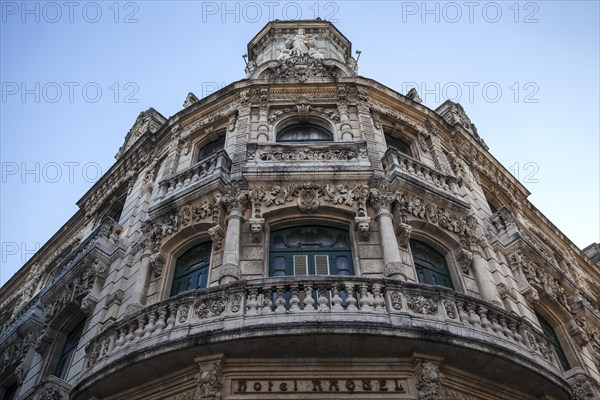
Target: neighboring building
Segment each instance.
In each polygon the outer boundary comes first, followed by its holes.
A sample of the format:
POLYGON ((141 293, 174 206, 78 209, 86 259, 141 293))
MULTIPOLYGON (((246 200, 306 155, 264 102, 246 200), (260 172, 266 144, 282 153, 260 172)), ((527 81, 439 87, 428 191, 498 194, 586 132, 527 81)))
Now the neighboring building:
POLYGON ((349 41, 328 21, 271 21, 248 44, 247 77, 201 100, 189 93, 182 111, 167 119, 152 108, 140 114, 117 155, 115 165, 79 200, 79 210, 0 291, 0 399, 66 400, 249 399, 591 399, 600 399, 600 290, 599 245, 592 245, 582 252, 527 200, 529 192, 493 157, 461 106, 448 100, 434 111, 423 105, 414 89, 404 96, 370 79, 358 76, 349 41))

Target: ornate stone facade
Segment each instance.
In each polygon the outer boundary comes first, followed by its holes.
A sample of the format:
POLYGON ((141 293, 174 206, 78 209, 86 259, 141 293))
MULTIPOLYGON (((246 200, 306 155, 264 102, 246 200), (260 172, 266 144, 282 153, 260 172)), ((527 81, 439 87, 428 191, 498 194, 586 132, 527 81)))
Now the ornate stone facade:
POLYGON ((182 111, 167 119, 152 108, 140 114, 126 137, 115 164, 79 202, 80 211, 0 291, 0 398, 36 400, 301 399, 367 398, 429 400, 600 399, 600 278, 598 244, 581 251, 527 201, 528 191, 492 156, 461 104, 446 102, 434 110, 426 108, 414 88, 405 96, 359 75, 350 42, 328 21, 272 21, 249 42, 246 78, 201 101, 192 92, 186 96, 182 111))

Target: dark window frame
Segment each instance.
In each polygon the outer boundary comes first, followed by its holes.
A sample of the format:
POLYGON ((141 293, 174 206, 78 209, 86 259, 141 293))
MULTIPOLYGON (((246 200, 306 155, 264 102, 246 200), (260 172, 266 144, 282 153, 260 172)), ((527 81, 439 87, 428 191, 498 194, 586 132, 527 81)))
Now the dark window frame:
POLYGON ((74 355, 77 350, 82 335, 85 327, 86 320, 83 319, 67 334, 56 363, 53 375, 65 381, 72 365, 74 355))
POLYGON ((334 138, 333 133, 328 129, 320 125, 312 123, 297 123, 285 127, 281 129, 277 132, 276 138, 276 142, 281 143, 288 143, 311 142, 333 142, 334 138), (297 131, 301 129, 307 129, 309 133, 308 135, 309 137, 290 139, 281 138, 291 132, 297 131), (310 138, 310 131, 311 129, 322 135, 327 137, 319 138, 310 138))
POLYGON ((454 289, 454 285, 448 264, 445 256, 437 250, 425 242, 411 238, 410 244, 411 251, 419 283, 442 286, 454 289))
POLYGON ((389 134, 384 134, 385 138, 387 147, 396 149, 399 152, 412 158, 414 158, 412 151, 409 144, 404 139, 394 137, 389 134))
POLYGON ((208 284, 208 275, 210 271, 210 262, 212 254, 212 241, 206 241, 192 247, 182 254, 177 259, 173 273, 173 277, 171 285, 170 296, 175 296, 184 292, 206 288, 208 284))
POLYGON ((198 156, 196 158, 196 162, 200 162, 206 159, 220 151, 225 149, 225 141, 226 137, 223 135, 218 137, 218 138, 214 140, 209 142, 205 142, 203 146, 199 146, 198 156))
POLYGON ((565 352, 555 331, 551 324, 539 314, 536 311, 536 315, 540 324, 540 326, 545 337, 548 341, 554 350, 555 356, 561 367, 563 371, 567 371, 571 369, 571 367, 565 352))
POLYGON ((302 225, 288 228, 284 228, 272 231, 270 235, 269 260, 269 277, 286 276, 312 276, 317 275, 340 276, 354 276, 355 272, 353 263, 351 238, 348 230, 318 225, 302 225), (295 242, 289 238, 293 233, 297 236, 302 235, 307 238, 313 238, 311 243, 295 242), (323 235, 329 234, 330 242, 316 240, 318 234, 323 235), (323 273, 326 265, 328 273, 323 273))

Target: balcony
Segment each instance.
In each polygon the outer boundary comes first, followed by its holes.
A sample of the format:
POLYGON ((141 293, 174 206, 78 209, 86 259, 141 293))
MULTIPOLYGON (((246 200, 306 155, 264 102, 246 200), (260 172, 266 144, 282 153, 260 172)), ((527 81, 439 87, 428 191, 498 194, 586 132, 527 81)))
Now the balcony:
MULTIPOLYGON (((394 346, 396 357, 404 350, 417 348, 423 351, 447 352, 450 359, 457 352, 448 348, 462 348, 461 362, 468 368, 482 368, 487 363, 495 362, 497 372, 504 361, 510 360, 511 366, 533 384, 537 378, 530 376, 531 371, 538 371, 554 384, 560 381, 560 373, 549 343, 533 326, 519 317, 481 300, 441 287, 381 279, 354 277, 284 277, 238 282, 182 294, 152 305, 112 325, 92 340, 86 348, 86 366, 81 389, 85 391, 101 379, 124 368, 134 368, 137 361, 147 366, 151 362, 160 369, 162 355, 180 353, 182 358, 203 351, 227 351, 230 355, 239 351, 246 355, 258 347, 261 355, 298 351, 304 356, 315 347, 315 338, 330 343, 335 338, 346 337, 353 356, 367 351, 370 357, 379 354, 390 357, 390 346, 394 346), (356 341, 363 339, 366 346, 356 346, 356 341), (479 354, 474 358, 466 355, 470 352, 479 354)), ((328 354, 346 347, 342 339, 335 339, 334 348, 328 348, 328 354)))
POLYGON ((372 174, 372 167, 367 155, 366 142, 312 142, 310 143, 248 143, 247 148, 247 162, 243 172, 247 175, 254 175, 259 178, 268 172, 270 178, 277 179, 297 179, 300 173, 304 176, 324 175, 328 176, 340 172, 345 172, 344 177, 351 179, 355 178, 368 177, 372 174))
POLYGON ((196 164, 172 177, 162 181, 159 184, 158 194, 150 210, 153 211, 160 208, 174 199, 185 195, 212 182, 220 180, 228 184, 232 162, 225 150, 221 150, 216 153, 202 160, 196 164))
POLYGON ((448 195, 454 200, 459 193, 457 180, 455 177, 449 176, 423 164, 419 161, 395 149, 390 147, 386 152, 382 160, 385 173, 389 181, 392 181, 395 177, 399 177, 404 180, 414 183, 420 186, 424 186, 428 189, 448 195))

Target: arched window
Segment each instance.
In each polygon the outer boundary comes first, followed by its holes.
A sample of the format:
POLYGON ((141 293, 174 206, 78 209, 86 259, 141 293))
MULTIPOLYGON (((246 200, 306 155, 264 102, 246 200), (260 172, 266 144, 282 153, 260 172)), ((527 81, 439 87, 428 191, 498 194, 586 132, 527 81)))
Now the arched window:
POLYGON ((351 246, 348 231, 339 229, 314 226, 304 226, 278 230, 271 233, 270 250, 270 276, 301 275, 355 275, 352 263, 351 246))
POLYGON ((223 150, 225 145, 225 136, 222 136, 217 139, 202 146, 198 154, 197 162, 207 158, 221 150, 223 150))
POLYGON ((328 130, 318 125, 307 123, 303 123, 301 124, 297 124, 286 127, 279 131, 276 136, 277 142, 294 142, 317 141, 333 141, 333 134, 328 130))
POLYGON ((211 254, 212 242, 206 242, 190 249, 177 259, 173 279, 170 296, 173 296, 186 291, 207 287, 207 281, 211 254))
POLYGON ((556 334, 549 322, 548 322, 538 314, 536 314, 544 335, 549 342, 553 349, 555 354, 556 359, 559 361, 560 365, 565 372, 571 368, 565 353, 556 334))
POLYGON ((410 240, 410 246, 419 282, 425 284, 445 286, 445 287, 454 288, 446 260, 444 256, 436 250, 424 243, 416 240, 410 240))
POLYGON ((73 328, 68 334, 58 359, 54 373, 56 377, 66 380, 73 358, 75 352, 76 352, 86 321, 83 320, 73 328))
POLYGON ((386 134, 385 137, 386 143, 389 149, 389 147, 394 148, 400 152, 411 157, 412 157, 412 153, 408 144, 402 140, 398 138, 393 137, 390 135, 386 134))

